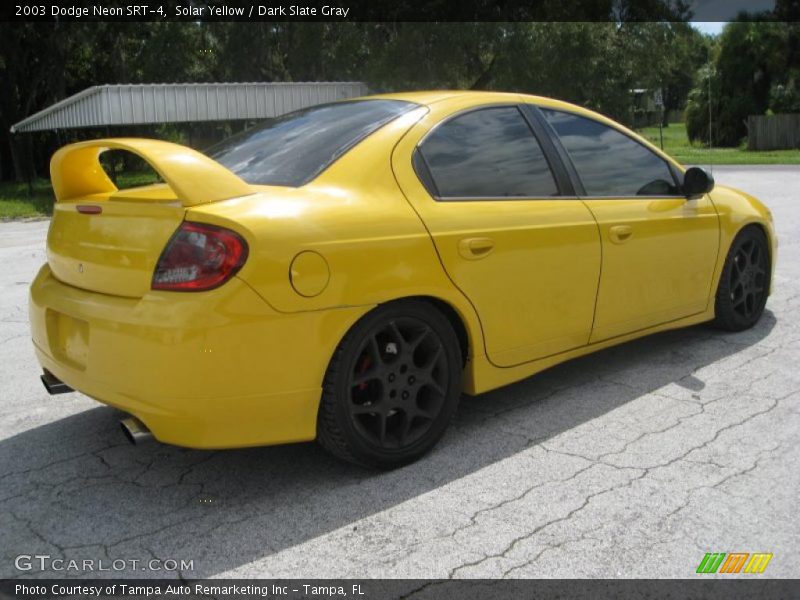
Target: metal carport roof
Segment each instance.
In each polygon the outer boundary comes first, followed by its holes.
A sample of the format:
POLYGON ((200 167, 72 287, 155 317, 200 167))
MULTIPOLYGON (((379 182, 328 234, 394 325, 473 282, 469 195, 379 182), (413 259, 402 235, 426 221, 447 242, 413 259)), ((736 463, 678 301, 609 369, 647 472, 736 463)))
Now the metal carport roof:
POLYGON ((257 83, 138 84, 106 85, 91 87, 44 109, 13 125, 10 129, 11 133, 18 133, 48 130, 125 125, 270 118, 308 106, 367 94, 367 86, 360 82, 257 83))

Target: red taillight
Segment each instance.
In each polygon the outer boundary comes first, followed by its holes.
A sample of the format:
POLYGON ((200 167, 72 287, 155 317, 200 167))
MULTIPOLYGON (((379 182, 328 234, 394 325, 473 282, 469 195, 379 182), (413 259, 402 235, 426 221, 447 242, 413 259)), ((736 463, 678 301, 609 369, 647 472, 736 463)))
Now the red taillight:
POLYGON ((228 229, 206 224, 191 222, 183 222, 179 229, 175 232, 162 253, 153 275, 152 286, 153 290, 198 291, 213 289, 223 284, 239 270, 246 260, 248 253, 248 247, 244 239, 238 234, 228 229))

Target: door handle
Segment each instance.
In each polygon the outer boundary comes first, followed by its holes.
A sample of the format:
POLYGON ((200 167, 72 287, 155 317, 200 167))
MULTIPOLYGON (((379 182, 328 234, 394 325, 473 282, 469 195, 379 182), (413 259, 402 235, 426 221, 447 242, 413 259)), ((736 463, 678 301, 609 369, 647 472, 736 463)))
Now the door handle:
POLYGON ((609 237, 613 243, 621 244, 627 242, 632 236, 633 231, 631 227, 626 225, 618 225, 616 226, 612 226, 609 230, 609 237))
POLYGON ((460 255, 469 260, 474 260, 482 258, 488 255, 493 249, 495 244, 492 239, 483 237, 478 237, 476 238, 467 238, 460 240, 458 246, 460 255))

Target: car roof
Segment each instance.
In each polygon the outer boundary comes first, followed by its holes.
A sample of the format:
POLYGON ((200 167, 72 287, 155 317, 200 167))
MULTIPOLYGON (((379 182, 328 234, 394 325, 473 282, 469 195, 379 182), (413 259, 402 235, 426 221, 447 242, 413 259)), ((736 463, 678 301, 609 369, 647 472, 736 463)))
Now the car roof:
POLYGON ((428 106, 448 99, 465 98, 472 98, 477 102, 502 102, 527 100, 540 105, 555 108, 565 108, 580 112, 591 112, 579 106, 566 102, 546 97, 521 93, 466 90, 430 90, 426 91, 400 92, 373 95, 362 97, 366 99, 389 99, 407 101, 428 106))

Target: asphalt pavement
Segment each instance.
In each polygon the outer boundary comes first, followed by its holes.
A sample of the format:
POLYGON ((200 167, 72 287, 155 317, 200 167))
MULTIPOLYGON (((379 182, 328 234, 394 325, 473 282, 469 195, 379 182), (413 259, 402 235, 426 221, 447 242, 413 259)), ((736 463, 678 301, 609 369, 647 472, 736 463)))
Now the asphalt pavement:
POLYGON ((157 444, 133 448, 117 426, 121 414, 78 393, 49 397, 42 387, 27 325, 27 289, 44 258, 47 221, 0 223, 0 577, 226 577, 373 578, 558 577, 691 578, 706 552, 768 552, 774 555, 762 577, 800 577, 800 249, 800 167, 715 167, 716 182, 733 185, 760 197, 774 213, 780 244, 774 291, 761 322, 752 330, 732 335, 702 326, 655 335, 563 364, 524 381, 478 397, 464 397, 455 422, 434 452, 416 464, 388 473, 369 471, 334 460, 313 443, 231 451, 195 451, 157 444))

